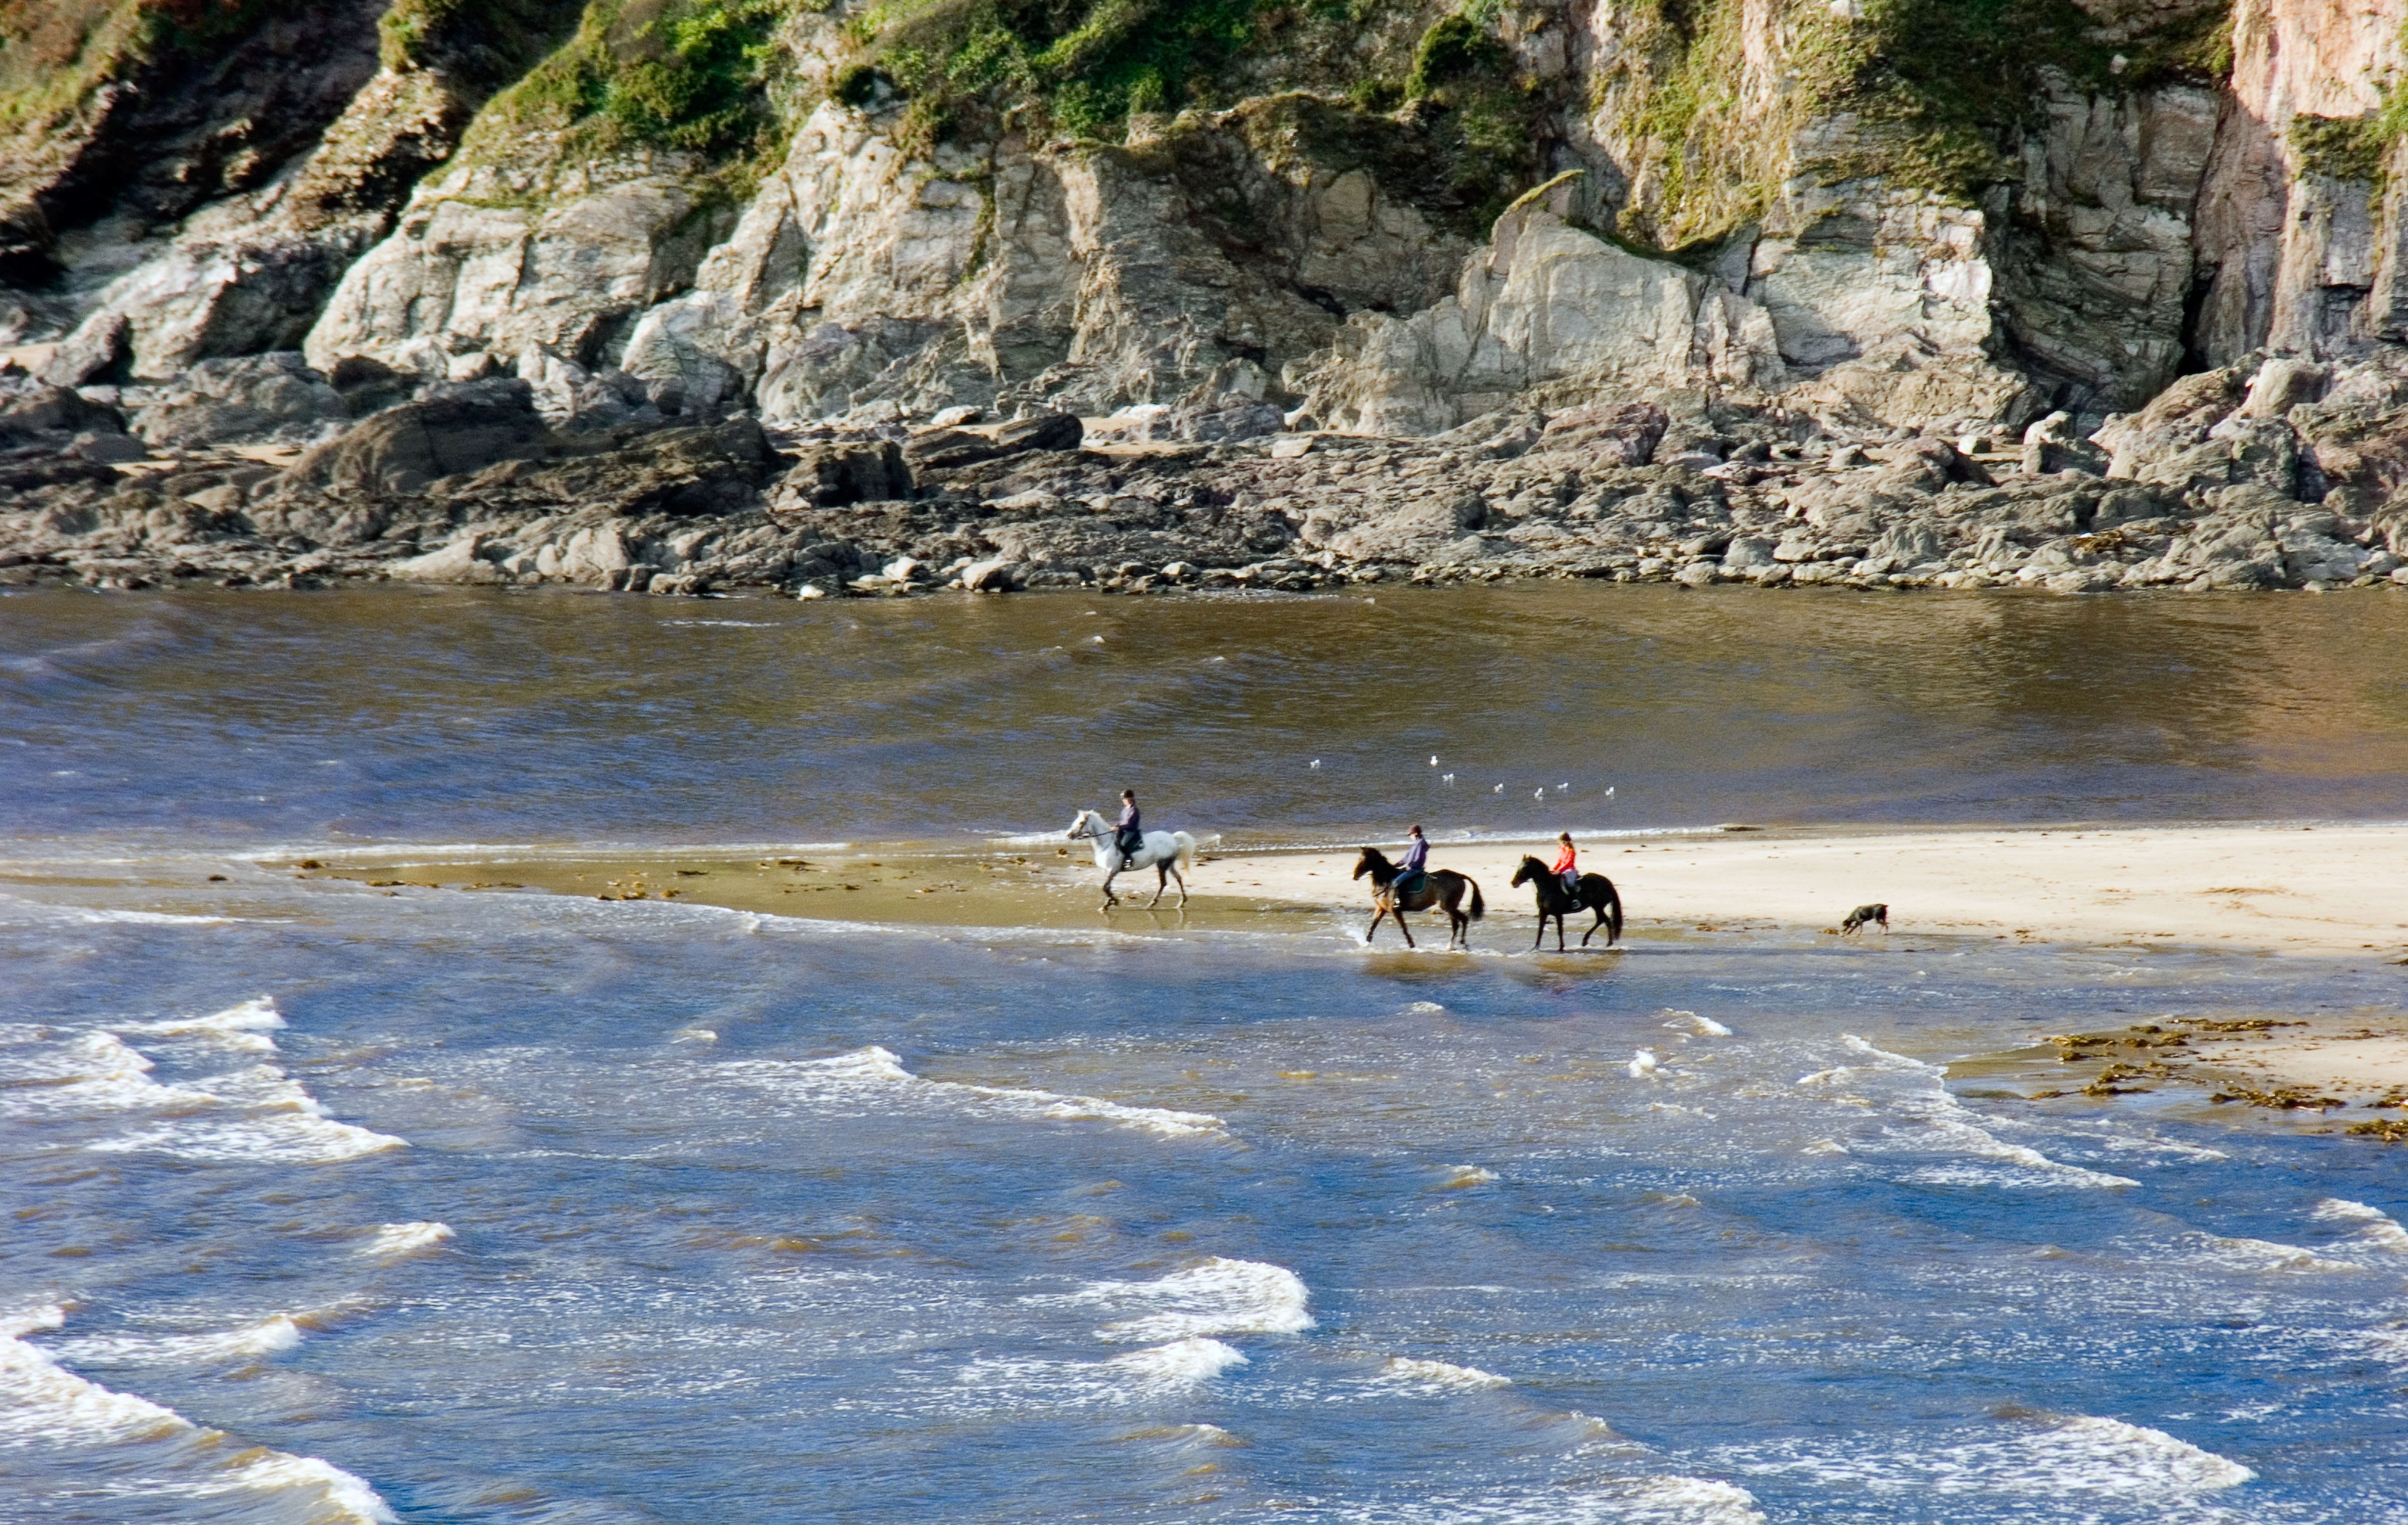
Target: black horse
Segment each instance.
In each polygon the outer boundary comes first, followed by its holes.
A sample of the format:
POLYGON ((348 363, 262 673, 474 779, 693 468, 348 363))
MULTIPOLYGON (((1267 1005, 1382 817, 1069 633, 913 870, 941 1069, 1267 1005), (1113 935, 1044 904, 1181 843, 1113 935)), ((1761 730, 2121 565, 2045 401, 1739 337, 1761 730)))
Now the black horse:
POLYGON ((1614 885, 1603 874, 1586 873, 1579 878, 1577 897, 1565 889, 1561 877, 1535 856, 1525 856, 1511 882, 1515 887, 1526 883, 1534 884, 1539 922, 1533 948, 1540 948, 1549 918, 1555 920, 1559 951, 1564 951, 1564 919, 1567 914, 1584 910, 1595 911, 1597 922, 1584 932, 1583 944, 1585 948, 1597 929, 1607 929, 1609 948, 1616 942, 1623 927, 1623 908, 1614 885))
POLYGON ((1365 936, 1368 944, 1383 918, 1393 915, 1410 948, 1415 946, 1404 914, 1440 906, 1451 919, 1450 949, 1459 941, 1468 949, 1469 924, 1484 918, 1484 901, 1478 885, 1467 876, 1445 869, 1427 871, 1419 889, 1399 895, 1391 890, 1400 870, 1374 848, 1364 847, 1352 877, 1360 880, 1368 874, 1372 880, 1376 914, 1365 936), (1469 899, 1468 910, 1458 909, 1468 889, 1469 899))

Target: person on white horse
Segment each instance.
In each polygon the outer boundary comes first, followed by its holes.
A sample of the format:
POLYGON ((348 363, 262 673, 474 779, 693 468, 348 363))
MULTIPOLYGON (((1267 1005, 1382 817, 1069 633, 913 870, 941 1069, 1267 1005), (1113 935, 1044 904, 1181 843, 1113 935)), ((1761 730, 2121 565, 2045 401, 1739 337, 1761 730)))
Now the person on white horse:
POLYGON ((1122 807, 1116 826, 1114 839, 1115 846, 1122 853, 1121 871, 1136 867, 1135 858, 1144 846, 1140 809, 1132 789, 1124 789, 1120 796, 1122 807))
POLYGON ((1157 905, 1172 881, 1178 882, 1182 908, 1189 897, 1182 871, 1194 867, 1197 843, 1187 832, 1145 832, 1134 790, 1121 791, 1122 809, 1116 822, 1110 823, 1097 812, 1082 809, 1066 835, 1074 840, 1087 840, 1093 844, 1096 866, 1104 871, 1103 904, 1108 909, 1119 902, 1111 885, 1120 872, 1153 868, 1157 871, 1157 890, 1150 905, 1157 905))

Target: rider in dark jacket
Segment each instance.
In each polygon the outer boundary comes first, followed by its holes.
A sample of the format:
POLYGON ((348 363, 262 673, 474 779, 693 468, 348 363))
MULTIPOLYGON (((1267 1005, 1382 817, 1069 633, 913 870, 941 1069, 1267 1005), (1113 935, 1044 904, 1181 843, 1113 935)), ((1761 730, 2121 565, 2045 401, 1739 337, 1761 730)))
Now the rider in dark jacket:
POLYGON ((1406 852, 1398 866, 1398 874, 1391 884, 1392 892, 1399 894, 1409 893, 1419 889, 1426 871, 1429 849, 1421 826, 1416 823, 1409 827, 1406 852))
POLYGON ((1143 836, 1140 821, 1140 813, 1133 790, 1125 789, 1121 795, 1122 806, 1114 835, 1115 847, 1122 855, 1122 868, 1125 871, 1134 866, 1134 856, 1143 849, 1143 836))

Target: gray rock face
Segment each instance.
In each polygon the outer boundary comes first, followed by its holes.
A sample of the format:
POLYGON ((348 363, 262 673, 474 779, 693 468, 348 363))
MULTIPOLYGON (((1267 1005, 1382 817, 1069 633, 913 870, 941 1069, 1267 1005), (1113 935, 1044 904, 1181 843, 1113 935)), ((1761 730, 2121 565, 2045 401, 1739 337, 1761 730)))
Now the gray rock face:
POLYGON ((294 468, 297 480, 326 488, 382 493, 410 493, 436 480, 479 470, 500 461, 529 458, 542 450, 546 435, 544 422, 533 408, 532 390, 523 381, 489 381, 439 386, 421 399, 373 414, 336 439, 310 451, 294 468))
POLYGON ((135 431, 154 447, 184 448, 236 441, 305 442, 348 424, 350 413, 342 396, 296 352, 282 352, 200 362, 171 386, 158 389, 135 415, 135 431))
POLYGON ((92 404, 69 388, 22 379, 12 382, 0 378, 0 436, 22 436, 77 432, 100 426, 115 432, 119 423, 113 410, 92 404))
MULTIPOLYGON (((1440 99, 1390 111, 1305 90, 1264 57, 1226 77, 1234 107, 1133 118, 1122 141, 1039 140, 1007 119, 930 137, 898 96, 854 108, 820 88, 864 44, 839 14, 795 9, 776 37, 811 109, 743 206, 725 201, 726 164, 607 135, 462 133, 476 104, 551 46, 532 21, 507 68, 450 55, 371 62, 376 10, 346 2, 325 11, 324 58, 283 15, 239 18, 222 58, 286 72, 202 80, 182 115, 123 92, 0 192, 0 252, 73 266, 44 289, 0 293, 0 334, 53 391, 0 385, 0 480, 68 525, 76 549, 206 533, 296 540, 451 581, 570 577, 690 591, 695 577, 796 577, 833 592, 898 561, 978 568, 982 589, 1111 582, 1126 565, 1285 587, 1343 576, 1570 574, 1810 585, 2267 586, 2362 579, 2408 504, 2408 154, 2373 120, 2401 71, 2408 0, 2240 0, 2229 81, 2084 87, 2053 73, 1993 145, 2015 163, 1976 195, 1899 159, 1896 126, 1819 95, 1799 51, 1859 7, 1748 4, 1695 36, 1653 0, 1495 15, 1553 174, 1474 226, 1440 99), (767 498, 873 560, 813 552, 673 554, 614 521, 741 516, 767 498), (1644 141, 1665 116, 1637 107, 1679 61, 1726 71, 1694 106, 1716 131, 1680 146, 1644 141), (228 446, 316 441, 304 468, 265 489, 228 446), (112 221, 46 226, 117 165, 112 221), (523 539, 525 523, 602 508, 563 535, 523 539), (127 156, 146 122, 159 163, 127 156), (228 111, 289 105, 292 122, 228 111)), ((2145 54, 2206 0, 2082 0, 2100 45, 2145 54)), ((1426 21, 1400 10, 1366 18, 1348 59, 1393 61, 1426 21)))
POLYGON ((2047 98, 2046 126, 2024 142, 2022 182, 2004 233, 1999 297, 2009 333, 2038 371, 2102 409, 2133 409, 2143 404, 2177 374, 2185 355, 2185 303, 2193 286, 2192 210, 2215 140, 2220 107, 2211 92, 2186 85, 2148 91, 2122 99, 2081 95, 2057 81, 2047 98))
POLYGON ((312 364, 328 370, 346 356, 366 355, 395 368, 452 380, 473 379, 525 356, 553 356, 590 369, 601 365, 611 329, 691 284, 704 254, 724 226, 697 209, 697 191, 676 158, 638 154, 593 167, 575 188, 533 207, 519 200, 527 192, 488 166, 473 166, 422 191, 391 236, 349 269, 304 346, 312 364))
POLYGON ((1083 437, 1083 425, 1075 415, 1057 413, 1012 422, 983 435, 956 430, 939 430, 914 439, 903 456, 913 467, 935 470, 951 470, 1003 458, 1032 450, 1057 451, 1077 449, 1083 437))
POLYGON ((867 501, 909 498, 913 483, 900 450, 892 440, 870 443, 835 443, 804 445, 796 453, 797 463, 786 481, 790 494, 813 507, 829 508, 867 501))
POLYGON ((1539 443, 1549 450, 1593 453, 1599 460, 1635 468, 1650 464, 1670 425, 1670 417, 1662 408, 1653 403, 1615 403, 1570 409, 1547 421, 1539 443))

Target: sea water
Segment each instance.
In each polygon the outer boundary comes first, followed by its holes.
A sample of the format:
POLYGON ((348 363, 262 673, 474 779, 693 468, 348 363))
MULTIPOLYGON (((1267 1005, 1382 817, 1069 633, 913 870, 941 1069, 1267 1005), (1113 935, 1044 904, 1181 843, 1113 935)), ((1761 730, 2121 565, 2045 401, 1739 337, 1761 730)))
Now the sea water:
POLYGON ((1713 823, 2396 816, 2408 737, 2388 597, 2120 600, 1735 597, 1580 587, 1334 598, 795 604, 465 596, 0 597, 0 1520, 2372 1521, 2408 1519, 2408 1175, 2372 1142, 2178 1095, 2039 1101, 1950 1077, 1951 1061, 2161 1015, 2399 1010, 2408 972, 2385 962, 2022 945, 1899 932, 1869 944, 1638 922, 1624 954, 1531 957, 1501 885, 1470 955, 1363 950, 1354 915, 1263 932, 1127 914, 1072 928, 867 925, 522 892, 452 892, 295 876, 300 856, 384 844, 956 843, 1038 833, 1135 783, 1154 822, 1264 842, 1330 839, 1420 817, 1440 830, 1668 829, 1713 823))

